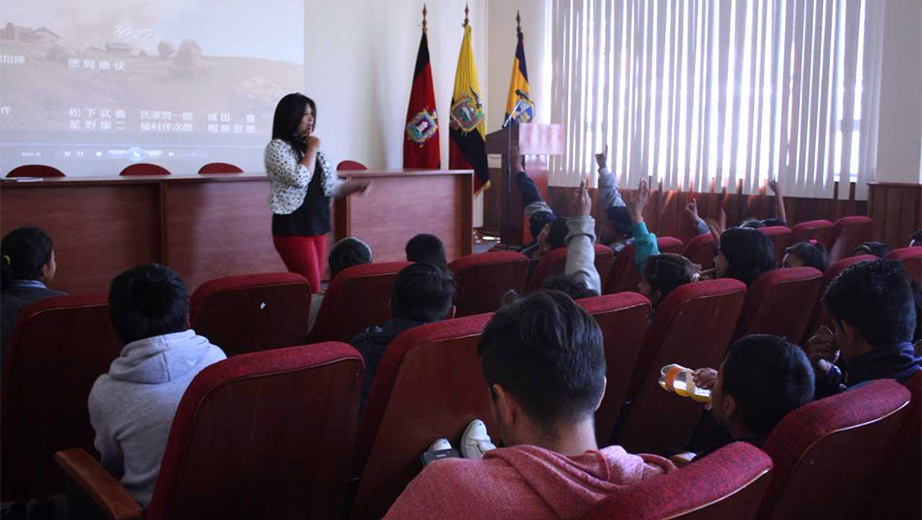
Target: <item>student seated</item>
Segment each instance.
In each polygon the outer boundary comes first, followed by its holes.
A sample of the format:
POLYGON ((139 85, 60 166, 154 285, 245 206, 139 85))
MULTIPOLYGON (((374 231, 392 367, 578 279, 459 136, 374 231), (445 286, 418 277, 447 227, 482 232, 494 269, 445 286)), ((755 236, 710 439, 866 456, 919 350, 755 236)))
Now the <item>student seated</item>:
MULTIPOLYGON (((346 268, 373 263, 373 254, 371 248, 367 243, 355 237, 345 237, 337 242, 330 251, 328 258, 330 276, 332 280, 339 273, 346 268)), ((324 295, 319 289, 314 289, 312 296, 308 327, 308 333, 313 329, 324 295)))
POLYGON ((96 434, 94 445, 100 454, 103 467, 118 479, 132 497, 144 507, 148 506, 153 493, 174 415, 185 391, 195 376, 204 368, 226 358, 222 350, 189 328, 189 302, 185 284, 179 275, 168 267, 150 264, 125 271, 113 280, 109 295, 110 314, 113 329, 125 344, 119 357, 113 361, 107 374, 101 375, 93 386, 88 399, 89 417, 96 434))
MULTIPOLYGON (((501 447, 495 449, 481 422, 476 420, 466 431, 462 450, 468 458, 445 458, 429 464, 408 486, 389 511, 386 518, 429 518, 454 519, 482 518, 575 519, 583 517, 594 504, 616 490, 674 469, 668 460, 652 455, 631 455, 618 445, 599 450, 595 440, 594 414, 604 394, 606 365, 601 330, 587 311, 559 291, 541 291, 509 303, 496 312, 480 338, 477 349, 490 393, 501 447)), ((448 441, 438 440, 433 447, 444 447, 448 441)))
POLYGON ((567 219, 558 219, 566 222, 568 232, 566 236, 567 255, 564 274, 548 277, 542 284, 542 289, 563 291, 574 300, 584 298, 597 296, 601 295, 601 282, 599 274, 595 266, 595 222, 591 215, 591 197, 588 191, 588 179, 583 179, 577 193, 575 204, 577 211, 577 215, 567 219))
POLYGON ((694 371, 694 381, 699 388, 711 390, 710 408, 717 423, 728 430, 729 439, 698 453, 694 458, 698 459, 733 441, 743 441, 760 448, 773 429, 788 413, 813 400, 815 387, 813 370, 807 357, 800 348, 781 337, 763 334, 743 336, 733 343, 718 370, 704 368, 694 371))
POLYGON ((749 286, 760 274, 775 269, 775 253, 774 246, 770 238, 756 229, 738 227, 728 229, 721 234, 715 259, 716 277, 721 278, 725 277, 739 280, 749 286))
POLYGON ((406 330, 418 326, 439 321, 447 317, 451 309, 456 286, 450 271, 435 265, 426 263, 414 263, 402 269, 398 274, 393 284, 390 298, 391 320, 382 326, 372 326, 352 339, 351 343, 363 356, 365 363, 364 379, 360 402, 363 409, 380 363, 387 348, 396 336, 406 330))
POLYGON ((831 282, 823 297, 823 301, 834 322, 834 332, 824 327, 807 342, 806 350, 816 372, 817 398, 825 397, 876 379, 895 379, 903 384, 922 369, 922 358, 915 353, 911 342, 916 326, 916 310, 909 279, 898 260, 878 260, 851 265, 831 282), (843 370, 834 365, 841 355, 844 362, 843 370))
POLYGON ((405 249, 407 262, 423 262, 432 264, 443 268, 447 268, 446 252, 442 241, 435 235, 424 233, 415 235, 407 244, 405 249))
POLYGON ((803 267, 812 267, 824 272, 829 268, 828 254, 825 247, 814 239, 809 240, 811 241, 797 243, 791 246, 786 249, 782 261, 782 267, 786 268, 803 267))
POLYGON ((55 276, 56 266, 53 243, 50 237, 38 227, 22 227, 12 231, 4 237, 0 246, 0 270, 2 277, 0 284, 0 315, 2 319, 0 327, 0 364, 5 363, 8 348, 16 321, 22 310, 33 302, 53 296, 64 295, 65 293, 47 288, 55 276))
POLYGON ((910 238, 909 242, 908 247, 913 247, 922 246, 922 230, 918 230, 913 232, 910 238))
POLYGON ((886 256, 890 249, 887 244, 880 242, 867 242, 862 244, 853 252, 852 256, 867 255, 875 256, 879 258, 883 258, 886 256))
POLYGON ((683 285, 700 281, 700 267, 681 255, 673 253, 664 253, 651 256, 647 258, 642 270, 642 278, 638 286, 638 292, 648 298, 651 302, 650 320, 652 320, 657 307, 672 291, 683 285))

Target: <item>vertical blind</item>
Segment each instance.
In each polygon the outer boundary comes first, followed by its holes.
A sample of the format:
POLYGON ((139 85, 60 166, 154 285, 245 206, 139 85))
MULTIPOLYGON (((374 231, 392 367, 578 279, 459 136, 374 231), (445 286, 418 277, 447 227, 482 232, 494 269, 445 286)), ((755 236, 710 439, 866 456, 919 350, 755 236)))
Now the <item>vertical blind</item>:
MULTIPOLYGON (((551 43, 551 121, 565 124, 566 154, 551 159, 551 184, 575 187, 583 175, 593 170, 593 154, 609 144, 609 164, 627 188, 636 186, 642 176, 661 182, 663 188, 703 192, 741 187, 744 193, 755 193, 769 180, 777 178, 789 195, 831 199, 837 179, 856 181, 856 198, 867 199, 867 182, 874 179, 884 2, 873 0, 546 0, 548 31, 551 43)), ((848 188, 839 190, 839 198, 849 198, 848 188)))

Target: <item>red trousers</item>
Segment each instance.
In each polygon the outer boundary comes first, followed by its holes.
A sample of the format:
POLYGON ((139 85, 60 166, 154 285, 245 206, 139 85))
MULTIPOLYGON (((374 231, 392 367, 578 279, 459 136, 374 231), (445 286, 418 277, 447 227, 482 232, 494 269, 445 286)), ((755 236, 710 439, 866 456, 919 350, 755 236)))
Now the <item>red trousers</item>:
POLYGON ((276 249, 286 265, 289 272, 301 274, 309 281, 312 291, 316 293, 321 291, 321 276, 323 271, 322 264, 326 258, 326 235, 318 236, 274 236, 273 241, 276 249))

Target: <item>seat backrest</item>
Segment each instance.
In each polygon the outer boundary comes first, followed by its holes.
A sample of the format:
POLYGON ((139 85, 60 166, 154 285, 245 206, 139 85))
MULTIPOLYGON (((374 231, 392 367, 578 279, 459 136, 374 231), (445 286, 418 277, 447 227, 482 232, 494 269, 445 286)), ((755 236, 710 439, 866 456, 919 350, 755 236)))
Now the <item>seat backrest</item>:
POLYGON ((344 160, 337 164, 337 170, 342 171, 362 171, 368 169, 365 165, 356 161, 348 160, 344 160))
POLYGON ((119 356, 123 343, 113 332, 110 321, 107 295, 102 293, 50 297, 31 304, 20 314, 12 335, 7 357, 4 361, 0 405, 0 456, 3 462, 2 501, 19 500, 45 496, 66 490, 66 480, 53 462, 55 451, 77 447, 96 454, 93 444, 95 433, 89 421, 87 401, 92 386, 98 376, 108 372, 111 362, 119 356))
POLYGON ((700 265, 703 271, 714 267, 714 258, 716 255, 716 247, 714 237, 711 233, 707 233, 694 237, 687 245, 683 253, 684 256, 694 263, 700 265))
POLYGON ((47 165, 42 165, 33 164, 29 165, 23 165, 15 168, 6 175, 7 178, 26 177, 41 177, 45 178, 56 177, 65 177, 65 174, 58 169, 47 165))
POLYGON ((437 438, 447 437, 456 447, 466 425, 476 417, 486 422, 489 431, 496 431, 492 413, 489 389, 484 380, 476 346, 484 327, 493 315, 488 313, 419 326, 400 333, 386 349, 367 400, 358 439, 354 474, 361 474, 352 519, 380 518, 420 470, 420 455, 437 438))
POLYGON ((781 263, 786 249, 791 245, 792 235, 791 229, 785 226, 770 226, 768 227, 759 228, 760 231, 771 239, 775 250, 776 268, 781 266, 781 263))
POLYGON ((632 402, 629 410, 621 411, 624 423, 619 436, 616 426, 616 439, 630 452, 657 453, 686 445, 703 411, 701 403, 666 392, 658 384, 660 369, 667 364, 676 363, 690 368, 717 367, 725 355, 741 311, 746 291, 745 285, 734 279, 718 279, 689 284, 675 289, 660 304, 648 329, 628 392, 628 401, 632 402))
POLYGON ((338 518, 342 512, 348 485, 364 366, 361 355, 348 345, 332 342, 240 355, 209 366, 195 377, 181 400, 172 425, 151 504, 147 512, 147 519, 262 518, 288 519, 301 518, 338 518))
POLYGON ((147 163, 137 163, 139 164, 134 164, 127 167, 121 171, 120 176, 136 176, 159 175, 170 175, 170 172, 161 166, 147 163))
POLYGON ((624 487, 598 503, 582 520, 670 520, 674 519, 691 520, 748 520, 753 519, 769 482, 772 465, 771 459, 756 447, 736 441, 679 470, 624 487))
POLYGON ((456 295, 453 301, 457 309, 456 316, 461 317, 495 311, 500 306, 503 296, 510 290, 514 290, 521 294, 524 290, 529 266, 529 259, 521 253, 510 251, 506 252, 493 252, 463 256, 450 263, 448 267, 454 275, 457 287, 456 295))
POLYGON ((314 327, 311 331, 308 339, 310 343, 325 341, 340 341, 347 342, 371 325, 382 325, 390 319, 390 310, 389 305, 392 285, 399 271, 410 264, 409 262, 384 262, 355 266, 342 270, 331 282, 321 304, 314 327))
POLYGON ((232 164, 220 162, 212 162, 202 166, 198 172, 200 174, 222 174, 241 173, 244 171, 237 166, 232 164))
POLYGON ((794 344, 798 344, 806 329, 812 311, 818 298, 823 278, 823 272, 811 267, 799 267, 772 270, 759 275, 748 289, 742 312, 736 327, 735 338, 751 334, 770 334, 784 337, 794 344))
POLYGON ((917 281, 922 282, 922 246, 909 247, 896 249, 890 251, 885 258, 899 260, 902 264, 904 268, 912 279, 917 281))
POLYGON ((602 401, 595 415, 595 429, 598 446, 609 446, 619 412, 625 400, 633 371, 646 331, 646 324, 651 307, 649 300, 640 294, 629 292, 582 299, 578 301, 596 320, 602 332, 605 351, 607 384, 602 401))
POLYGON ((303 344, 307 333, 311 302, 311 288, 309 283, 302 275, 291 273, 269 273, 218 278, 202 284, 192 295, 190 306, 190 324, 197 333, 209 339, 212 343, 221 347, 228 356, 269 349, 303 344))
POLYGON ((828 244, 833 225, 830 221, 822 219, 796 223, 791 229, 792 233, 792 238, 791 243, 793 244, 815 240, 819 243, 824 245, 828 244))
MULTIPOLYGON (((567 252, 567 248, 563 247, 548 252, 545 256, 537 265, 526 286, 526 292, 531 292, 539 290, 544 280, 552 276, 563 274, 565 270, 567 252)), ((609 247, 595 243, 595 265, 604 289, 605 285, 605 280, 610 277, 614 253, 609 247)))
POLYGON ((820 326, 826 326, 832 329, 832 322, 822 302, 822 298, 829 284, 844 270, 850 266, 861 262, 878 260, 878 258, 872 255, 860 255, 858 256, 844 258, 830 265, 830 266, 823 275, 822 282, 808 322, 803 335, 801 346, 817 331, 820 326))
POLYGON ((830 264, 846 257, 851 256, 857 247, 866 242, 870 241, 872 230, 872 220, 865 216, 851 216, 838 219, 833 226, 827 246, 830 264))
MULTIPOLYGON (((773 459, 774 467, 768 490, 759 511, 758 518, 775 520, 788 519, 849 518, 855 508, 865 501, 881 471, 886 452, 902 417, 902 412, 911 398, 906 388, 892 380, 876 380, 839 394, 807 404, 787 415, 774 429, 762 449, 773 459)), ((912 498, 917 498, 917 489, 912 498)))
MULTIPOLYGON (((637 267, 634 259, 635 251, 633 244, 628 244, 617 254, 612 269, 604 294, 612 294, 627 291, 636 291, 643 275, 637 267)), ((658 237, 657 244, 660 252, 681 254, 683 247, 681 240, 671 237, 658 237)))

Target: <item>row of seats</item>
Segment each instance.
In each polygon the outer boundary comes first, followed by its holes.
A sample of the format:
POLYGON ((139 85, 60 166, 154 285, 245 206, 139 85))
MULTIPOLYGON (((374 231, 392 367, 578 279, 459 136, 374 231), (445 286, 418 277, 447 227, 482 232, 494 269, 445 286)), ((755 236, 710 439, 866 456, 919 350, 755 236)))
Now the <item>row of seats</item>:
MULTIPOLYGON (((40 177, 44 178, 65 177, 64 173, 60 170, 51 166, 45 165, 32 164, 16 167, 7 174, 7 178, 28 177, 40 177)), ((119 175, 124 176, 159 175, 171 175, 168 170, 160 166, 147 163, 139 163, 127 167, 121 171, 119 175)), ((222 162, 214 162, 203 165, 199 170, 198 174, 219 174, 242 173, 242 169, 235 165, 222 162)), ((347 160, 339 162, 337 170, 367 170, 365 166, 355 161, 347 160)))

